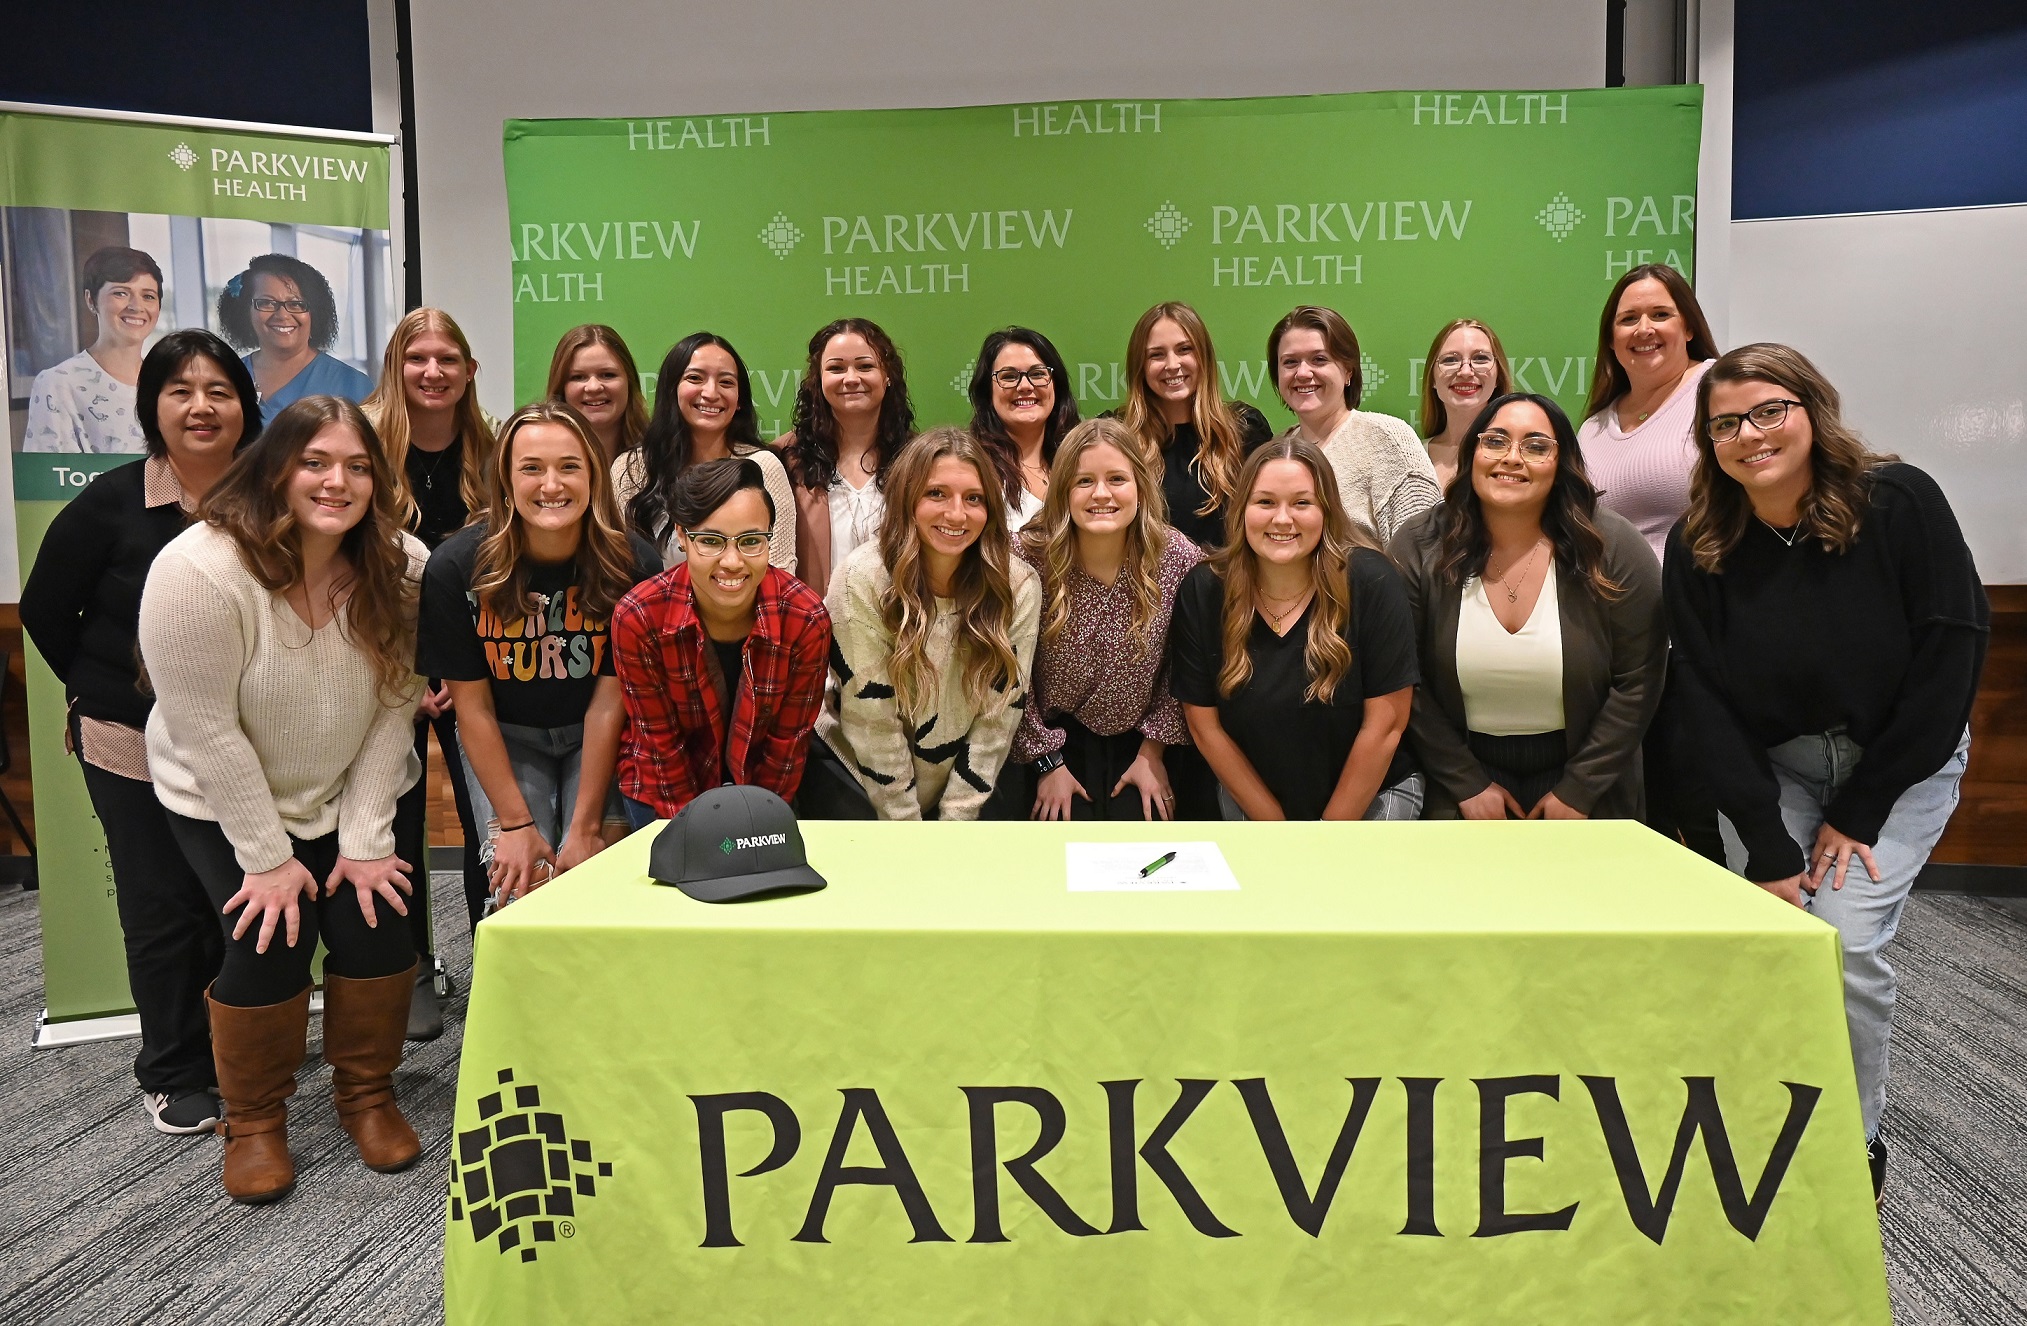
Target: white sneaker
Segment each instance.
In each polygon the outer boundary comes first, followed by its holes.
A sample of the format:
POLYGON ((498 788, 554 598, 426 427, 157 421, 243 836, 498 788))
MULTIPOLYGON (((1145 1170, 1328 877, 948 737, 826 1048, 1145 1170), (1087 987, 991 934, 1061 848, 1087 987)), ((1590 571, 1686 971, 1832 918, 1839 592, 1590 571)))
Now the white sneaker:
POLYGON ((213 1131, 222 1114, 222 1108, 215 1092, 206 1088, 181 1089, 173 1093, 143 1092, 144 1102, 156 1130, 169 1135, 190 1135, 213 1131))

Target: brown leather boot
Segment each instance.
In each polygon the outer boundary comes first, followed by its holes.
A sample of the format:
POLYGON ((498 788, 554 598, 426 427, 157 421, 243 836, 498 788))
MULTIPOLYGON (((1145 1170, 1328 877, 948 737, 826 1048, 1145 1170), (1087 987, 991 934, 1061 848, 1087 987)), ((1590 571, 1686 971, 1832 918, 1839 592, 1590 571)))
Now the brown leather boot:
POLYGON ((303 1061, 310 990, 306 988, 292 999, 263 1007, 239 1007, 218 1003, 206 992, 215 1063, 225 1115, 216 1128, 224 1140, 223 1185, 233 1200, 251 1205, 278 1201, 294 1187, 295 1173, 286 1138, 286 1099, 296 1090, 295 1069, 303 1061))
POLYGON ((417 1135, 395 1105, 391 1078, 402 1056, 415 975, 414 965, 399 974, 362 980, 326 974, 323 1020, 324 1056, 333 1069, 333 1097, 339 1119, 368 1167, 384 1173, 404 1169, 418 1158, 422 1149, 417 1135))

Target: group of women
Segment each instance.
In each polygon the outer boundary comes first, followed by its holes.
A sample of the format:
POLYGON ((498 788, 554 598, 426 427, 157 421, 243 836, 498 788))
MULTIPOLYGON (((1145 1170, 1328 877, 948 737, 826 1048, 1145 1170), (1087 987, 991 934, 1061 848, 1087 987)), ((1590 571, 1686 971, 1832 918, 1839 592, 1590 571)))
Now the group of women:
POLYGON ((23 598, 23 622, 70 691, 73 742, 108 837, 144 1040, 135 1068, 159 1128, 196 1132, 224 1115, 226 1188, 243 1201, 272 1200, 293 1182, 282 1115, 302 1053, 312 940, 328 943, 325 1043, 340 1112, 368 1165, 397 1169, 416 1153, 389 1086, 430 944, 409 900, 421 860, 419 763, 432 728, 459 785, 472 921, 725 781, 768 787, 814 818, 1643 819, 1838 926, 1874 1177, 1894 976, 1880 953, 1955 800, 1988 624, 1982 587, 1947 503, 1928 476, 1858 441, 1830 384, 1794 349, 1756 344, 1719 355, 1687 283, 1660 266, 1629 271, 1601 311, 1597 376, 1581 429, 1548 397, 1516 391, 1498 336, 1478 320, 1449 322, 1431 344, 1418 435, 1402 421, 1363 410, 1358 338, 1336 310, 1299 306, 1270 330, 1266 351, 1293 424, 1277 437, 1257 409, 1224 399, 1209 331, 1186 303, 1150 308, 1128 337, 1129 400, 1105 418, 1080 419, 1059 353, 1041 332, 1015 326, 986 338, 970 384, 971 424, 916 431, 900 352, 875 323, 841 318, 813 335, 788 437, 759 438, 746 366, 725 338, 699 331, 668 351, 650 411, 629 348, 609 327, 577 327, 558 344, 544 397, 496 425, 477 408, 471 348, 447 313, 421 308, 400 322, 366 408, 315 394, 261 420, 257 375, 206 332, 171 334, 140 365, 137 411, 149 458, 102 476, 53 523, 23 598))

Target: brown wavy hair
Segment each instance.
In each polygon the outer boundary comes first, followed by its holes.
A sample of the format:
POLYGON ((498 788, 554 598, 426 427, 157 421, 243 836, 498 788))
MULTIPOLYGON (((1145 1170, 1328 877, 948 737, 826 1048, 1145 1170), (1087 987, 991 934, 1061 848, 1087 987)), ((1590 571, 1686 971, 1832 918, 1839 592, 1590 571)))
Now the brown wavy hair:
POLYGON ((951 456, 973 467, 983 490, 987 524, 963 555, 950 590, 959 615, 952 666, 962 665, 966 696, 977 711, 998 713, 1020 691, 1022 678, 1010 632, 1014 611, 1010 546, 1003 490, 992 457, 966 429, 948 426, 931 429, 915 437, 889 465, 886 486, 888 501, 879 534, 880 550, 892 580, 882 604, 883 623, 893 640, 888 672, 903 713, 915 718, 933 697, 935 664, 927 655, 927 641, 937 612, 914 515, 936 461, 951 456))
POLYGON ((303 582, 304 570, 297 523, 286 492, 308 444, 328 426, 350 428, 363 444, 371 469, 372 497, 362 518, 343 537, 340 550, 350 565, 349 593, 343 608, 341 630, 373 667, 383 704, 393 708, 403 703, 414 676, 416 608, 419 584, 411 575, 398 487, 387 453, 360 407, 340 397, 314 394, 289 405, 241 451, 201 505, 199 519, 231 536, 248 571, 270 592, 285 593, 303 582))
MULTIPOLYGON (((1842 418, 1840 394, 1805 355, 1789 346, 1766 342, 1744 345, 1718 358, 1698 385, 1694 431, 1697 454, 1683 536, 1697 566, 1709 574, 1720 574, 1724 560, 1737 546, 1754 516, 1744 488, 1720 469, 1708 432, 1712 384, 1757 381, 1780 387, 1801 403, 1813 432, 1810 488, 1802 501, 1799 529, 1834 555, 1847 552, 1858 538, 1868 506, 1871 471, 1899 459, 1896 454, 1873 452, 1842 418)), ((1792 410, 1786 427, 1793 428, 1792 410)))
POLYGON ((1590 419, 1630 390, 1630 380, 1614 349, 1613 328, 1623 293, 1634 283, 1650 278, 1663 284, 1689 329, 1685 348, 1691 363, 1718 358, 1719 352, 1705 316, 1687 279, 1678 270, 1662 262, 1636 266, 1623 275, 1609 293, 1600 315, 1598 347, 1592 382, 1582 417, 1590 419))
POLYGON ((1424 439, 1434 439, 1448 427, 1447 407, 1443 404, 1435 386, 1435 361, 1447 339, 1458 330, 1468 328, 1482 332, 1489 341, 1495 366, 1495 377, 1490 395, 1493 399, 1512 392, 1512 381, 1508 357, 1498 336, 1487 324, 1473 318, 1456 318, 1442 327, 1432 341, 1424 366, 1421 399, 1421 429, 1424 439))
POLYGON ((1433 518, 1439 551, 1438 566, 1447 584, 1460 587, 1469 578, 1483 576, 1491 548, 1474 479, 1476 439, 1507 405, 1524 402, 1539 406, 1548 418, 1557 446, 1554 478, 1540 520, 1542 532, 1549 539, 1555 563, 1572 573, 1596 598, 1616 600, 1625 590, 1603 570, 1603 539, 1596 525, 1597 493, 1587 474, 1574 428, 1564 411, 1548 396, 1532 393, 1507 393, 1491 399, 1472 423, 1454 478, 1433 518))
POLYGON ((823 361, 830 341, 841 335, 856 334, 866 340, 880 366, 885 382, 872 451, 876 468, 871 476, 876 487, 883 489, 886 468, 915 432, 915 418, 900 353, 883 329, 867 319, 850 317, 835 320, 817 331, 808 343, 807 362, 792 409, 792 439, 781 449, 784 464, 796 484, 811 490, 827 489, 837 478, 838 443, 836 417, 823 391, 823 361))
POLYGON ((628 402, 620 421, 620 437, 615 455, 629 451, 638 445, 648 425, 648 411, 636 362, 627 344, 616 330, 604 324, 582 324, 564 333, 557 343, 548 374, 545 395, 550 399, 563 401, 563 389, 576 353, 596 345, 610 351, 621 367, 627 384, 628 402))
POLYGON ((1345 317, 1335 309, 1322 306, 1303 305, 1295 308, 1278 321, 1270 332, 1267 344, 1268 371, 1273 376, 1278 394, 1279 371, 1278 367, 1279 345, 1284 336, 1292 330, 1303 329, 1318 331, 1324 338, 1326 352, 1345 369, 1347 377, 1344 393, 1344 404, 1356 411, 1362 398, 1363 378, 1360 349, 1356 334, 1345 317))
POLYGON ((1308 468, 1325 521, 1322 537, 1310 560, 1309 571, 1316 600, 1304 649, 1308 683, 1303 698, 1328 704, 1353 662, 1347 635, 1353 611, 1347 564, 1354 547, 1379 548, 1373 537, 1345 515, 1332 467, 1320 448, 1300 436, 1284 435, 1254 450, 1241 470, 1235 491, 1244 497, 1228 512, 1228 543, 1210 558, 1223 584, 1223 664, 1218 679, 1219 695, 1228 698, 1251 679, 1252 664, 1246 647, 1256 609, 1257 557, 1245 537, 1244 512, 1264 466, 1277 461, 1296 461, 1308 468))
POLYGON ((402 369, 409 344, 428 331, 442 334, 456 344, 474 373, 455 409, 457 435, 462 441, 460 492, 468 511, 477 516, 484 500, 486 470, 494 439, 476 395, 476 363, 466 336, 452 316, 440 308, 422 307, 410 311, 398 322, 386 345, 379 381, 361 406, 388 454, 405 526, 413 527, 419 513, 407 480, 406 459, 411 443, 411 425, 402 369))
POLYGON ((526 533, 513 495, 513 441, 522 429, 534 424, 552 424, 569 429, 583 450, 589 486, 589 509, 583 517, 576 559, 578 604, 585 616, 603 621, 634 584, 634 556, 611 485, 609 464, 588 421, 572 406, 553 398, 524 406, 503 423, 487 477, 484 528, 474 562, 473 589, 485 607, 505 620, 539 611, 541 606, 528 588, 531 566, 526 554, 526 533))
POLYGON ((1130 648, 1143 658, 1150 643, 1147 627, 1162 605, 1158 569, 1171 536, 1156 458, 1141 447, 1127 425, 1120 421, 1102 418, 1082 421, 1064 437, 1054 462, 1043 510, 1018 533, 1023 547, 1042 565, 1045 596, 1040 636, 1043 643, 1053 643, 1067 626, 1070 615, 1070 578, 1077 561, 1077 531, 1068 506, 1082 455, 1097 446, 1110 445, 1124 455, 1137 491, 1137 510, 1126 534, 1125 555, 1120 574, 1125 577, 1132 601, 1130 648))
POLYGON ((1191 416, 1200 440, 1198 455, 1190 462, 1208 499, 1195 514, 1210 517, 1228 502, 1245 455, 1241 424, 1235 412, 1223 399, 1215 350, 1208 330, 1197 312, 1187 303, 1172 301, 1155 304, 1140 317, 1129 337, 1124 367, 1130 390, 1119 414, 1128 429, 1150 452, 1157 464, 1153 487, 1160 489, 1161 472, 1174 431, 1145 377, 1148 348, 1155 326, 1164 319, 1177 323, 1196 352, 1198 384, 1191 403, 1191 416))

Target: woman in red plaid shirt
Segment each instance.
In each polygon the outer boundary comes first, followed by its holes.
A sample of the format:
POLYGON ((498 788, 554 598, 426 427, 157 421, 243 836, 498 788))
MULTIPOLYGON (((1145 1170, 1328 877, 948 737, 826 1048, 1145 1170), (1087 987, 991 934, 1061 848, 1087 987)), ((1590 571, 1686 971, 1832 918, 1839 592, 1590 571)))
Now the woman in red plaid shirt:
POLYGON ((791 800, 800 786, 809 736, 821 710, 831 636, 830 620, 820 596, 786 571, 768 565, 769 541, 776 514, 760 465, 748 458, 725 458, 693 466, 680 477, 670 509, 686 561, 635 587, 617 606, 610 629, 629 722, 619 757, 619 783, 635 828, 675 815, 698 793, 730 782, 758 786, 791 800))

